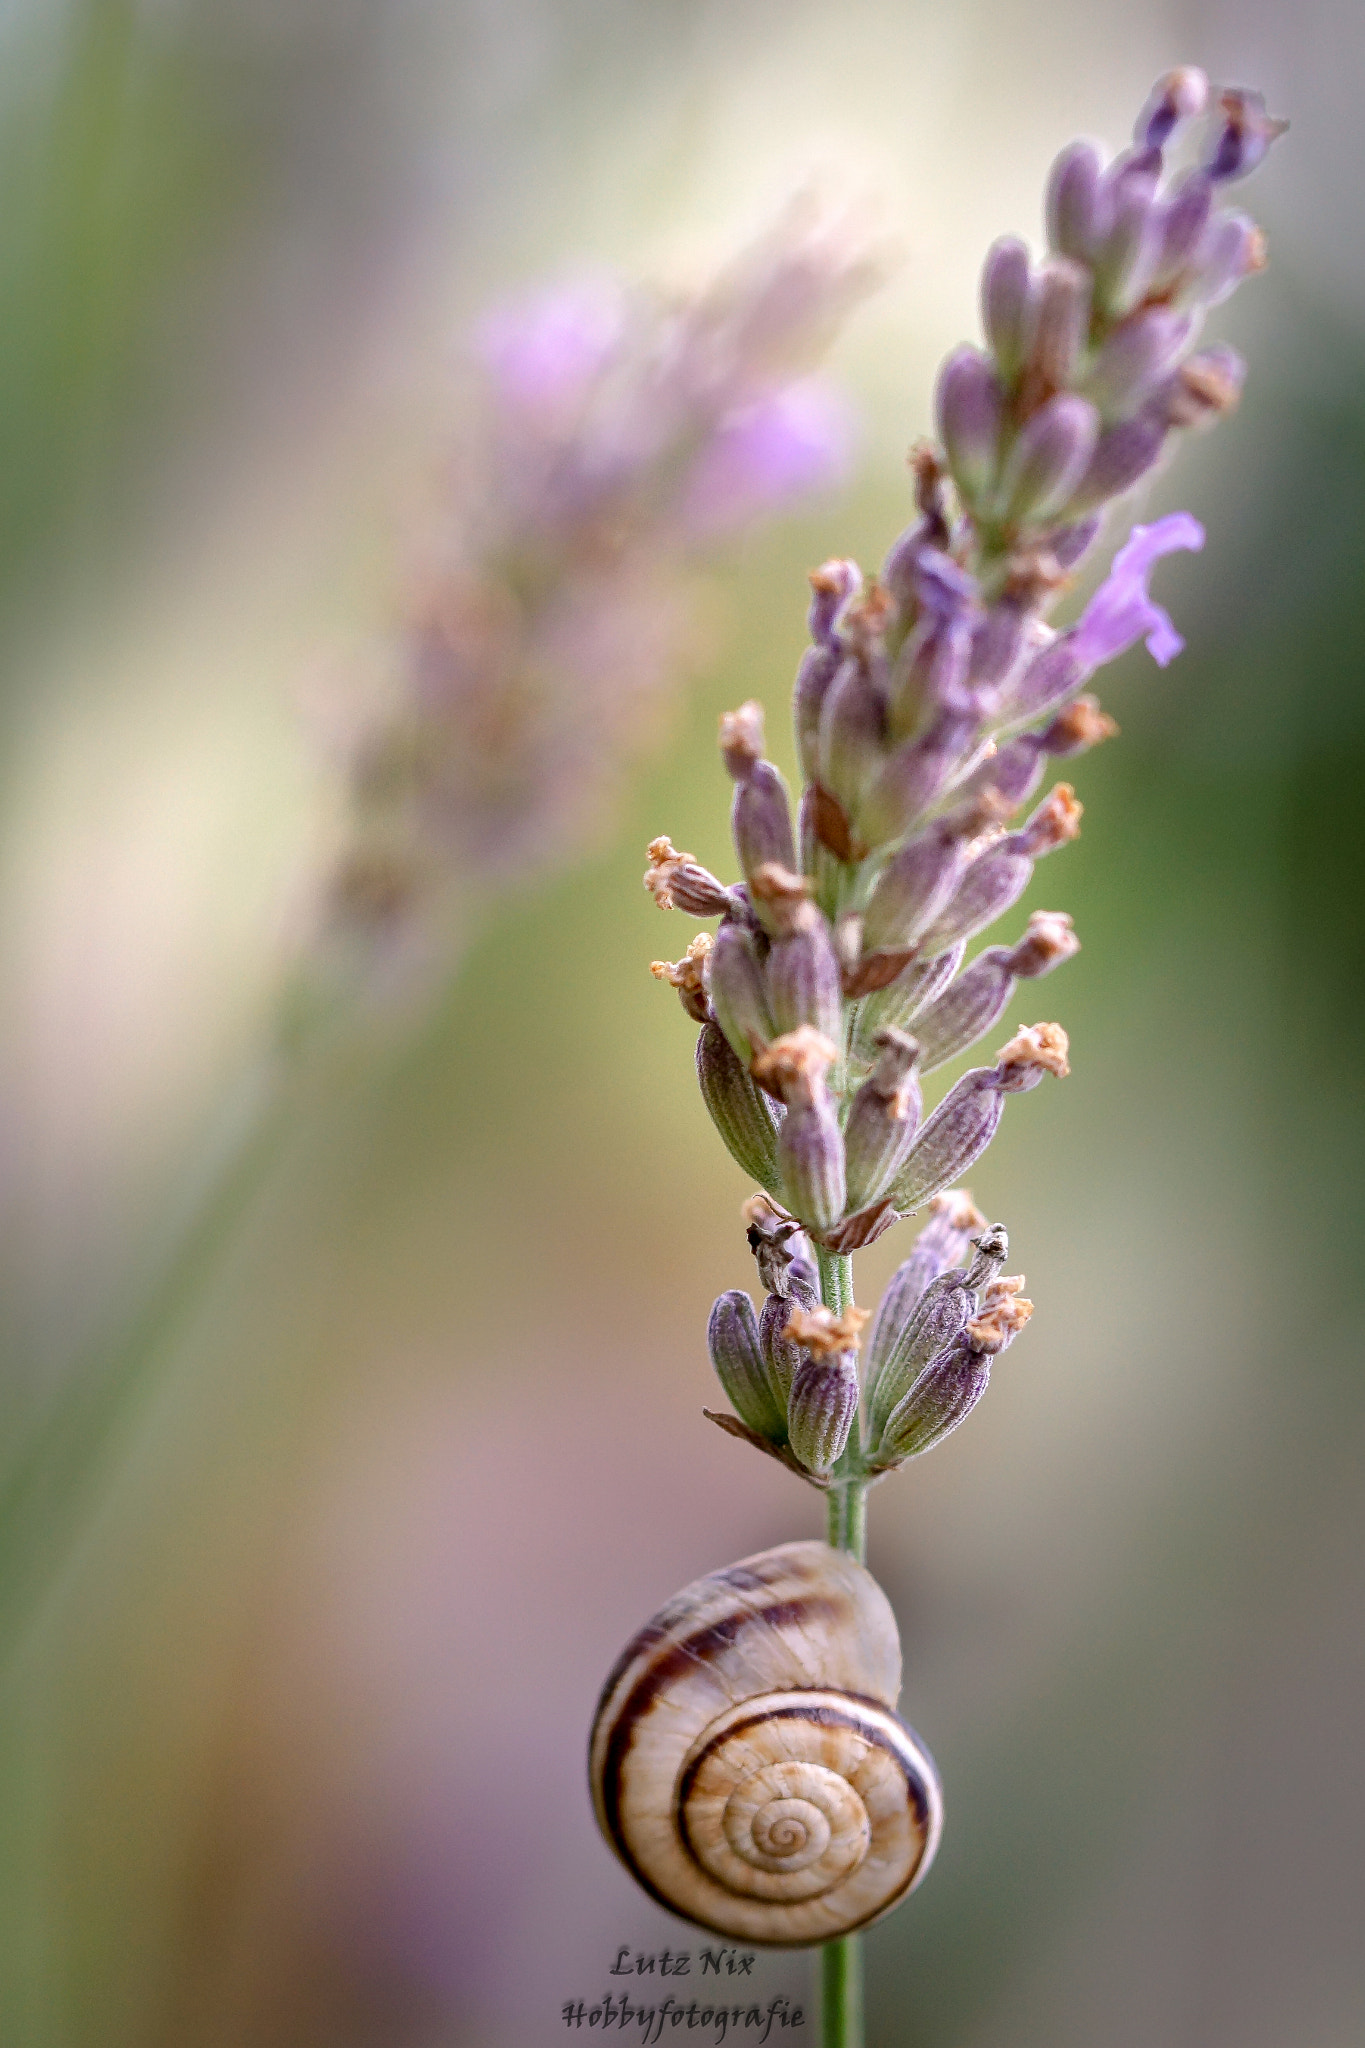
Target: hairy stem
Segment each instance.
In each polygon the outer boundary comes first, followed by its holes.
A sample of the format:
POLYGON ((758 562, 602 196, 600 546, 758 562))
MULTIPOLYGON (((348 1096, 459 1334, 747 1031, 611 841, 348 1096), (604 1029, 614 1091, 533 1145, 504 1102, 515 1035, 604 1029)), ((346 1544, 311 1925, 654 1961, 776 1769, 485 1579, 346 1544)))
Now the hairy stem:
MULTIPOLYGON (((863 1967, 860 1935, 852 1934, 823 1945, 820 1958, 822 2048, 863 2048, 863 1967)), ((856 1422, 844 1453, 834 1471, 829 1492, 828 1542, 864 1562, 866 1546, 866 1481, 860 1476, 861 1426, 856 1422)), ((837 1315, 853 1304, 852 1257, 832 1255, 817 1249, 822 1302, 837 1315)))

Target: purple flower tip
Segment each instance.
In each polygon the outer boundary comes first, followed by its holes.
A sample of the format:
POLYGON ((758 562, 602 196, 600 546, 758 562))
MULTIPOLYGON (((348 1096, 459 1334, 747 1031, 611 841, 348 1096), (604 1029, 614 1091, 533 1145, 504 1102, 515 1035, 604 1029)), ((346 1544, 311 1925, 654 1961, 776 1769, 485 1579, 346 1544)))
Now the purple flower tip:
POLYGON ((833 387, 811 378, 772 391, 728 416, 697 458, 684 495, 684 520, 693 532, 708 534, 733 528, 789 500, 841 479, 847 470, 853 427, 848 407, 833 387))
POLYGON ((1116 555, 1108 576, 1092 597, 1072 634, 1072 647, 1088 674, 1119 656, 1142 636, 1152 657, 1163 668, 1185 645, 1166 611, 1150 598, 1146 584, 1157 559, 1176 550, 1200 551, 1205 541, 1204 529, 1192 515, 1180 511, 1148 525, 1137 525, 1116 555))
POLYGON ((474 335, 475 349, 505 406, 536 416, 558 413, 581 402, 592 382, 619 348, 624 333, 626 308, 623 290, 612 277, 582 277, 496 307, 480 323, 474 335))

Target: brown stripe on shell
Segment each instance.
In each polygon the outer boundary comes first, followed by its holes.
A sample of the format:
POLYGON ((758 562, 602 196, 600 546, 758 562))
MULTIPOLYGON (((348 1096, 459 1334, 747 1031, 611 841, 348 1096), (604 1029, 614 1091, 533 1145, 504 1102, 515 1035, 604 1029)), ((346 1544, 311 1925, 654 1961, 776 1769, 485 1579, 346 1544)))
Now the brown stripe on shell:
POLYGON ((777 1629, 837 1615, 842 1603, 824 1595, 811 1595, 730 1614, 674 1644, 647 1666, 619 1711, 613 1725, 601 1769, 600 1796, 604 1828, 622 1860, 649 1894, 674 1911, 677 1906, 658 1892, 636 1862, 627 1845, 620 1824, 620 1772, 636 1726, 666 1685, 696 1662, 705 1662, 712 1653, 730 1646, 746 1628, 756 1625, 777 1629))
POLYGON ((626 1675, 633 1662, 667 1639, 674 1624, 688 1612, 699 1587, 711 1588, 724 1585, 744 1593, 762 1593, 771 1584, 791 1575, 794 1566, 790 1554, 798 1545, 788 1545, 771 1554, 760 1554, 757 1560, 743 1562, 708 1575, 676 1596, 632 1637, 616 1660, 600 1692, 594 1717, 595 1725, 613 1692, 626 1675), (753 1561, 765 1568, 755 1571, 753 1561))

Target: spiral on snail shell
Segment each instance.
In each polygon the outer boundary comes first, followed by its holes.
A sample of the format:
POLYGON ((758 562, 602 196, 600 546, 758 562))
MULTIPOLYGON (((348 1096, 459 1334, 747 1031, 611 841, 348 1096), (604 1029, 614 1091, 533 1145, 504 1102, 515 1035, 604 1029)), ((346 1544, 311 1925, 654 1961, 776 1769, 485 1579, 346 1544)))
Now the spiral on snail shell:
POLYGON ((928 1871, 942 1828, 941 1792, 933 1761, 919 1738, 896 1715, 902 1656, 891 1604, 865 1567, 820 1541, 781 1545, 698 1580, 674 1597, 627 1645, 603 1688, 590 1740, 589 1773, 596 1815, 607 1841, 644 1889, 670 1910, 701 1926, 755 1945, 798 1946, 822 1943, 863 1926, 897 1904, 928 1871))

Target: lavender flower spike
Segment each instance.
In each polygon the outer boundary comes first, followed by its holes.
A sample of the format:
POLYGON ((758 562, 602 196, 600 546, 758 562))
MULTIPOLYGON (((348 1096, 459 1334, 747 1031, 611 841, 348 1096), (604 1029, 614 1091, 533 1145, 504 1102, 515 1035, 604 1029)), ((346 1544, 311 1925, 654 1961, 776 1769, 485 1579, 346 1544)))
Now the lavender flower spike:
POLYGON ((1150 598, 1146 584, 1158 558, 1178 550, 1200 551, 1206 536, 1200 523, 1187 512, 1169 514, 1151 525, 1135 525, 1128 541, 1117 553, 1108 576, 1091 599, 1070 639, 1071 648, 1087 675, 1124 652, 1143 636, 1150 654, 1164 668, 1185 645, 1167 613, 1150 598))
MULTIPOLYGON (((1203 527, 1186 511, 1110 535, 1111 566, 1076 622, 1059 629, 1050 616, 1125 491, 1160 462, 1180 435, 1229 415, 1241 394, 1242 363, 1222 342, 1194 349, 1203 315, 1265 259, 1256 223, 1226 206, 1226 187, 1258 166, 1281 128, 1254 92, 1213 88, 1197 69, 1165 72, 1138 112, 1131 146, 1115 157, 1079 142, 1056 158, 1047 195, 1048 256, 1007 235, 988 254, 980 295, 985 347, 963 345, 942 366, 934 400, 939 439, 911 450, 915 511, 870 581, 842 555, 811 572, 810 639, 792 696, 802 786, 792 814, 753 700, 722 721, 722 753, 737 786, 732 823, 743 886, 730 887, 662 839, 651 848, 650 892, 720 926, 661 972, 702 1025, 697 1067, 707 1105, 733 1155, 766 1190, 743 1205, 765 1302, 732 1290, 712 1311, 711 1356, 738 1412, 711 1418, 827 1495, 829 1546, 862 1562, 870 1484, 945 1440, 985 1394, 994 1362, 1031 1318, 1022 1275, 1004 1274, 1009 1238, 952 1185, 987 1152, 1009 1098, 1070 1073, 1068 1034, 1052 1021, 1015 1028, 993 1057, 924 1100, 923 1080, 994 1030, 1021 984, 1041 977, 1079 951, 1070 916, 1038 909, 1013 945, 987 944, 964 969, 967 947, 1022 895, 1038 859, 1076 835, 1082 805, 1063 782, 1011 830, 1051 759, 1071 759, 1118 730, 1085 685, 1140 638, 1163 667, 1184 643, 1148 585, 1163 555, 1203 547, 1203 527), (885 1291, 859 1371, 853 1256, 926 1205, 932 1218, 885 1291), (1180 162, 1165 153, 1187 123, 1203 129, 1180 162)), ((776 1944, 823 1938, 824 2048, 862 2048, 855 1954, 833 1918, 784 1924, 748 1894, 735 1931, 776 1944)), ((746 1623, 760 1558, 724 1575, 726 1624, 686 1638, 687 1649, 728 1632, 729 1594, 746 1623)), ((659 1817, 675 1815, 673 1762, 660 1775, 659 1817)), ((838 1912, 838 1885, 819 1894, 819 1913, 838 1912)), ((733 1932, 708 1906, 699 1923, 733 1932)))

